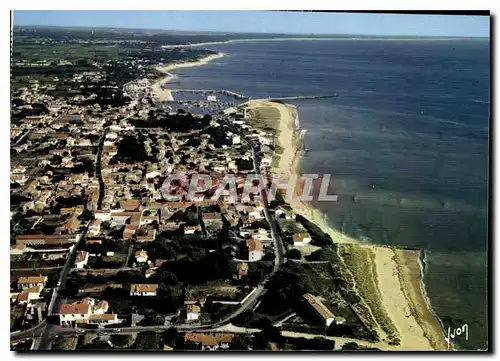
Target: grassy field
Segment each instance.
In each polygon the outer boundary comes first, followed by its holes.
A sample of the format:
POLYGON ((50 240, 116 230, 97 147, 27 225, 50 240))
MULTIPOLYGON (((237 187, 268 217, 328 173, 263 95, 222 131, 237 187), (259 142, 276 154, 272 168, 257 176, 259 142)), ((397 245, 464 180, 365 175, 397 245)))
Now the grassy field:
POLYGON ((261 106, 263 107, 258 107, 251 110, 249 112, 250 117, 249 122, 255 128, 263 131, 274 132, 278 130, 279 126, 280 114, 279 110, 274 107, 270 106, 261 106))

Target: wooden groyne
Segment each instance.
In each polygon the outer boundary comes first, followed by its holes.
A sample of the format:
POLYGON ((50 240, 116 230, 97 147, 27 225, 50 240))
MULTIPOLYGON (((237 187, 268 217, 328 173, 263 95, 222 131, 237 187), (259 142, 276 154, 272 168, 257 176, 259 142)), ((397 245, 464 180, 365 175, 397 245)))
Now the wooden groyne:
POLYGON ((274 101, 280 101, 291 100, 310 99, 314 99, 329 98, 338 97, 337 93, 329 95, 304 95, 300 96, 280 97, 276 97, 268 98, 265 100, 274 101))

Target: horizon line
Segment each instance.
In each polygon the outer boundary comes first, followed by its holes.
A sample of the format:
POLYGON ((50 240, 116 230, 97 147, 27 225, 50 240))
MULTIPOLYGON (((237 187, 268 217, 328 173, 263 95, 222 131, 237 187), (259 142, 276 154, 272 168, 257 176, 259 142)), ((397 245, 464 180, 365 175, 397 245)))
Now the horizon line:
POLYGON ((97 29, 131 30, 152 31, 159 31, 177 33, 219 34, 221 35, 236 34, 257 34, 262 35, 301 36, 346 37, 371 37, 400 38, 404 37, 419 38, 453 38, 468 39, 472 38, 477 39, 490 39, 490 36, 477 36, 471 35, 467 36, 447 35, 400 35, 368 34, 338 33, 284 33, 262 32, 247 32, 237 31, 193 30, 181 30, 171 29, 149 28, 136 28, 105 26, 77 26, 55 25, 32 25, 26 24, 20 25, 12 24, 12 28, 50 28, 73 29, 97 29))

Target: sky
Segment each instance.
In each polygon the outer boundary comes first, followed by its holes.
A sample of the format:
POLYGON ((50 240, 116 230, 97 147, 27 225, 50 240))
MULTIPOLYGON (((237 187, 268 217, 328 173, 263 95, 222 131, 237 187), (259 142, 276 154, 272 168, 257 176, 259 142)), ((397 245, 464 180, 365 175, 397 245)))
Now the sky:
POLYGON ((163 10, 151 11, 74 11, 14 11, 14 25, 40 25, 86 27, 103 27, 200 31, 278 33, 301 34, 348 34, 371 35, 448 36, 489 37, 489 17, 485 16, 394 14, 340 13, 326 13, 267 11, 167 11, 163 10))

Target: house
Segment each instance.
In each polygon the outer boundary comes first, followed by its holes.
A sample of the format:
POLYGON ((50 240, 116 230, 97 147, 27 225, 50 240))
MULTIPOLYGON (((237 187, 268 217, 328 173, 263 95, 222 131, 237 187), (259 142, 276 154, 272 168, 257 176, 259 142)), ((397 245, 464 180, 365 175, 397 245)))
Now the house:
POLYGON ((59 310, 59 318, 61 326, 66 326, 73 327, 86 324, 96 324, 100 326, 104 326, 109 324, 118 323, 119 321, 116 314, 107 314, 109 307, 108 301, 102 300, 96 304, 95 300, 89 297, 70 304, 62 304, 59 310))
POLYGON ((270 167, 272 163, 272 158, 270 157, 262 157, 261 161, 261 165, 266 167, 270 167))
POLYGON ((242 279, 242 278, 247 276, 248 274, 248 263, 244 262, 242 262, 237 264, 236 271, 237 271, 235 276, 233 277, 237 279, 242 279))
POLYGON ((122 234, 122 238, 126 240, 130 240, 135 233, 138 228, 138 226, 136 225, 126 224, 122 234))
POLYGON ((187 304, 186 307, 186 320, 189 321, 193 321, 198 320, 201 312, 201 310, 200 306, 193 304, 187 304))
POLYGON ((201 232, 201 226, 197 225, 198 226, 185 226, 184 229, 184 233, 185 235, 190 234, 194 234, 196 231, 201 232))
POLYGON ((263 246, 260 240, 256 239, 250 239, 248 240, 247 241, 247 245, 249 256, 249 261, 256 261, 260 260, 263 256, 263 246))
POLYGON ((35 300, 40 298, 40 294, 43 289, 43 285, 39 285, 24 290, 18 294, 17 293, 16 301, 20 303, 25 303, 30 304, 30 301, 35 300))
POLYGON ((12 167, 11 173, 16 174, 20 174, 25 173, 26 169, 26 167, 22 165, 18 165, 14 167, 12 167))
POLYGON ((141 207, 141 202, 138 200, 128 200, 126 201, 120 201, 119 204, 120 208, 124 210, 128 210, 132 211, 139 210, 141 207))
POLYGON ((85 265, 87 265, 89 257, 89 252, 83 251, 78 251, 76 256, 75 263, 75 267, 78 269, 83 269, 85 265))
POLYGON ((202 217, 203 223, 204 221, 205 226, 210 226, 214 228, 218 229, 222 228, 222 223, 223 225, 222 219, 222 215, 219 213, 203 213, 202 217))
POLYGON ((155 259, 154 266, 155 267, 161 267, 162 264, 168 261, 169 260, 163 259, 157 259, 156 261, 155 259))
POLYGON ((342 317, 335 317, 331 311, 315 296, 309 293, 303 294, 303 298, 308 306, 308 307, 315 315, 325 326, 329 326, 333 323, 337 324, 341 324, 345 322, 345 319, 342 317))
POLYGON ((118 225, 124 225, 127 223, 135 225, 140 225, 141 213, 142 212, 130 212, 126 211, 128 212, 112 212, 111 215, 111 219, 118 225))
POLYGON ((260 228, 252 232, 252 237, 261 241, 262 242, 268 242, 272 240, 271 233, 263 228, 260 228))
POLYGON ((289 220, 293 219, 294 221, 296 218, 296 213, 292 210, 286 210, 284 214, 285 214, 285 219, 289 220))
POLYGON ((32 234, 28 235, 16 235, 16 244, 31 245, 59 244, 66 243, 74 243, 78 242, 82 235, 78 233, 69 233, 71 234, 51 235, 32 234))
POLYGON ((229 348, 231 342, 233 338, 233 334, 227 333, 201 333, 187 332, 184 336, 184 341, 190 341, 199 344, 202 350, 212 350, 225 349, 229 348))
POLYGON ((130 289, 130 296, 156 296, 157 294, 158 285, 156 284, 131 284, 130 289))
POLYGON ((136 263, 144 263, 148 261, 148 254, 146 251, 142 250, 135 252, 136 263))
POLYGON ((155 269, 151 268, 147 268, 149 269, 146 269, 144 274, 145 278, 148 278, 155 273, 155 269))
POLYGON ((18 289, 23 290, 31 289, 32 288, 38 286, 44 287, 48 280, 47 276, 43 276, 39 275, 40 276, 34 276, 20 277, 17 281, 18 289))
POLYGON ((111 220, 111 212, 108 210, 96 210, 94 214, 95 219, 97 220, 97 219, 102 221, 111 220))
POLYGON ((95 236, 99 235, 100 231, 100 227, 102 222, 100 219, 94 219, 96 220, 92 221, 88 228, 88 232, 89 236, 95 236))
POLYGON ((59 315, 60 325, 63 326, 75 327, 77 321, 86 321, 89 317, 91 313, 91 303, 86 299, 70 304, 62 304, 59 310, 59 315))
POLYGON ((93 308, 93 313, 96 314, 104 314, 108 311, 109 307, 109 303, 107 301, 103 300, 102 300, 96 304, 93 308))
POLYGON ((17 183, 21 185, 24 185, 29 178, 29 176, 22 174, 11 174, 10 179, 10 183, 17 183))
MULTIPOLYGON (((87 324, 96 324, 100 327, 106 326, 107 325, 119 323, 120 321, 118 318, 117 314, 90 314, 86 323, 87 324)), ((76 322, 79 323, 84 323, 82 322, 76 322)))
POLYGON ((181 225, 182 224, 172 222, 168 222, 165 224, 160 224, 159 226, 159 230, 160 232, 167 231, 175 231, 179 229, 181 225))
POLYGON ((311 238, 308 232, 302 232, 300 233, 294 233, 292 237, 294 246, 303 246, 311 242, 312 239, 311 238))

